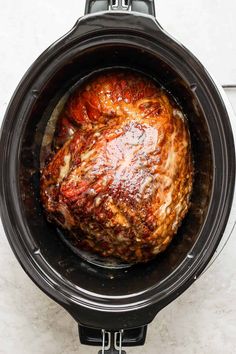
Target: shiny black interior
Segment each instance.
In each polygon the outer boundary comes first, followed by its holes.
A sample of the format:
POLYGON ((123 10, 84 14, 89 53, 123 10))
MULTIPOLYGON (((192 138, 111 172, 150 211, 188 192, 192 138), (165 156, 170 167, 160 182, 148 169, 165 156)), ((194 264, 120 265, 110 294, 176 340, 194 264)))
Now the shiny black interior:
POLYGON ((198 84, 183 75, 164 61, 159 56, 135 46, 127 45, 104 45, 78 52, 70 61, 58 67, 40 91, 32 90, 33 107, 26 120, 21 136, 21 142, 19 151, 20 185, 20 190, 22 210, 36 255, 40 253, 52 270, 58 273, 75 287, 83 288, 87 291, 105 296, 119 296, 143 292, 161 282, 175 270, 186 257, 194 258, 195 254, 191 251, 198 238, 200 230, 206 217, 212 190, 213 168, 213 162, 210 133, 206 117, 207 108, 203 108, 196 94, 198 90, 198 84), (109 269, 93 266, 76 255, 60 239, 55 226, 47 222, 42 209, 39 196, 39 155, 45 127, 53 109, 63 95, 75 84, 84 80, 89 74, 111 67, 121 67, 140 71, 156 80, 168 90, 181 106, 188 120, 191 137, 193 154, 195 166, 195 179, 192 197, 192 206, 177 234, 167 251, 160 255, 154 260, 146 264, 139 264, 126 269, 109 269))

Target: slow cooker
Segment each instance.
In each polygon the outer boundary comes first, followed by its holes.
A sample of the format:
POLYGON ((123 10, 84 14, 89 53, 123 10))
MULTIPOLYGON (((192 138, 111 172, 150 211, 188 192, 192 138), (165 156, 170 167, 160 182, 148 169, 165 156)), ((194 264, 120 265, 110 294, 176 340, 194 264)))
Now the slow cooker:
POLYGON ((235 152, 233 136, 224 95, 201 63, 182 45, 165 32, 155 18, 154 0, 87 0, 85 14, 66 35, 49 47, 31 66, 19 84, 7 109, 1 132, 0 149, 1 170, 0 175, 1 215, 6 234, 13 250, 21 265, 38 287, 67 310, 79 324, 80 343, 103 346, 101 353, 124 353, 122 346, 144 345, 147 325, 153 320, 157 313, 189 287, 203 271, 211 259, 224 233, 231 207, 234 192, 235 174, 235 152), (95 265, 78 256, 59 236, 57 228, 47 222, 39 199, 40 152, 46 126, 56 106, 66 92, 92 74, 111 68, 125 68, 141 72, 156 79, 179 103, 188 119, 195 166, 195 178, 190 209, 174 240, 165 252, 146 264, 139 264, 124 268, 95 265))

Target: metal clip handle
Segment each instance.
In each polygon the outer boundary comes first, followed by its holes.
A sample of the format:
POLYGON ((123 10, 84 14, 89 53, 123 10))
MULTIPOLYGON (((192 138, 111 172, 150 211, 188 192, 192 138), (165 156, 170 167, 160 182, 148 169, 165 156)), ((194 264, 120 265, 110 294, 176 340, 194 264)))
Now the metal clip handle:
POLYGON ((111 10, 126 11, 130 11, 131 9, 131 0, 110 0, 109 4, 109 8, 107 9, 111 10))
POLYGON ((89 14, 98 12, 103 11, 133 11, 151 15, 155 17, 155 5, 154 0, 86 0, 85 13, 85 14, 89 14))
POLYGON ((123 349, 122 351, 122 346, 123 330, 121 330, 117 332, 113 332, 113 333, 103 330, 102 331, 102 350, 99 351, 98 354, 126 354, 126 353, 123 349))

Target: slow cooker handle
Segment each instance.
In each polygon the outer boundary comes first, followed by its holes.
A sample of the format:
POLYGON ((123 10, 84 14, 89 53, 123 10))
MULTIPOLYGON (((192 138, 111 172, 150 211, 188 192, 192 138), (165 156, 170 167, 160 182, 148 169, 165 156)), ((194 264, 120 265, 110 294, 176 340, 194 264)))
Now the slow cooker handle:
POLYGON ((126 354, 122 347, 142 346, 145 344, 147 329, 147 325, 142 327, 130 329, 120 330, 110 330, 110 331, 102 329, 103 330, 89 328, 79 325, 79 335, 81 344, 86 345, 99 346, 103 348, 97 354, 126 354))
POLYGON ((155 5, 154 0, 86 0, 85 13, 85 14, 89 14, 98 12, 103 11, 133 11, 151 15, 155 17, 155 5))

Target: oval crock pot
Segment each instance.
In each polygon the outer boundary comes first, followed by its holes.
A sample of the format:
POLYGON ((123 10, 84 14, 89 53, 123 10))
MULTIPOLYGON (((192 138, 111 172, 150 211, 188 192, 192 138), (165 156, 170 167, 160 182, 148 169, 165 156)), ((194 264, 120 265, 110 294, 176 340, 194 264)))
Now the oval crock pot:
POLYGON ((223 235, 230 211, 234 189, 235 173, 235 150, 229 117, 220 92, 204 67, 188 50, 164 31, 154 17, 153 1, 98 1, 87 1, 86 12, 90 12, 78 20, 72 30, 48 48, 30 67, 17 88, 8 107, 2 127, 0 145, 1 169, 0 173, 1 217, 8 239, 15 254, 24 269, 34 282, 48 295, 64 307, 80 325, 81 343, 100 344, 101 329, 108 331, 124 330, 124 343, 131 345, 143 344, 145 340, 145 326, 155 317, 158 312, 190 286, 207 265, 223 235), (45 127, 54 108, 60 99, 73 85, 86 79, 89 74, 110 68, 127 68, 141 72, 155 79, 169 91, 181 105, 188 119, 195 166, 195 177, 191 207, 174 240, 168 250, 149 263, 136 265, 126 269, 113 269, 97 267, 78 257, 60 239, 56 227, 48 223, 44 215, 39 197, 39 154, 45 127))

